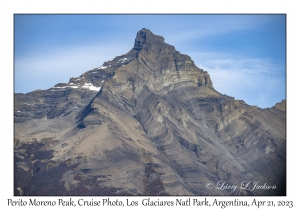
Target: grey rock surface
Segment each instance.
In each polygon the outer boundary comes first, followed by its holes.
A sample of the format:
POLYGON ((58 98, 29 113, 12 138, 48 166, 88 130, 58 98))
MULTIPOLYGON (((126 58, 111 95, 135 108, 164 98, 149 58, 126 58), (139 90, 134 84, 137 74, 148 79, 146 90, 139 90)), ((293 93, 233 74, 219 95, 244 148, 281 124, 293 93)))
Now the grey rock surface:
POLYGON ((165 43, 163 37, 155 35, 147 29, 143 29, 138 32, 132 49, 127 53, 104 63, 102 66, 86 72, 77 78, 71 78, 68 84, 60 83, 47 90, 39 90, 24 94, 15 93, 14 119, 15 133, 14 148, 15 154, 14 195, 285 195, 286 171, 286 111, 285 100, 268 109, 264 109, 248 105, 244 102, 222 94, 215 90, 208 72, 197 67, 189 56, 181 54, 172 46, 165 43), (260 185, 276 186, 276 189, 255 189, 255 184, 260 185), (225 186, 238 186, 234 190, 225 186), (247 187, 241 188, 244 183, 247 187))

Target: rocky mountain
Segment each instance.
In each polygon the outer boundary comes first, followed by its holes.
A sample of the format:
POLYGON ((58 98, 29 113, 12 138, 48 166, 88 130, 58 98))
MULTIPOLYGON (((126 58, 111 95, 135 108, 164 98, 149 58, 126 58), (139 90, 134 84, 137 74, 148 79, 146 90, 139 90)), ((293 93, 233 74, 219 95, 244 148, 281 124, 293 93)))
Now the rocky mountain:
POLYGON ((222 94, 215 90, 208 72, 197 67, 189 56, 180 53, 172 46, 165 43, 163 38, 146 29, 142 29, 138 32, 132 49, 127 53, 104 63, 102 66, 86 72, 77 78, 71 78, 69 83, 60 83, 47 90, 37 90, 26 94, 14 93, 14 195, 285 195, 286 171, 286 111, 285 100, 271 108, 263 109, 248 105, 244 102, 222 94))

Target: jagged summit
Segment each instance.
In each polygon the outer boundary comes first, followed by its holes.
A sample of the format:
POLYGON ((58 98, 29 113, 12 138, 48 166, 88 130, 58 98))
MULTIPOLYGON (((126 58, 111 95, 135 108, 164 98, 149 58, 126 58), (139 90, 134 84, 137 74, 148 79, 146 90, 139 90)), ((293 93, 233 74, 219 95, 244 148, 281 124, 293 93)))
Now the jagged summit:
MULTIPOLYGON (((133 69, 138 69, 138 71, 134 71, 135 77, 141 81, 147 81, 149 88, 157 91, 164 90, 169 90, 181 86, 190 86, 207 87, 213 90, 213 85, 208 72, 201 69, 196 66, 190 56, 181 53, 175 49, 175 47, 164 42, 164 38, 161 36, 153 34, 150 30, 144 28, 139 31, 138 30, 133 49, 124 56, 131 59, 131 61, 120 69, 128 69, 129 72, 133 69)), ((117 70, 115 74, 119 74, 117 70)))
POLYGON ((144 45, 160 45, 164 43, 164 38, 161 36, 155 35, 149 30, 144 28, 137 32, 136 40, 135 38, 134 48, 132 48, 136 50, 140 50, 142 49, 144 45))

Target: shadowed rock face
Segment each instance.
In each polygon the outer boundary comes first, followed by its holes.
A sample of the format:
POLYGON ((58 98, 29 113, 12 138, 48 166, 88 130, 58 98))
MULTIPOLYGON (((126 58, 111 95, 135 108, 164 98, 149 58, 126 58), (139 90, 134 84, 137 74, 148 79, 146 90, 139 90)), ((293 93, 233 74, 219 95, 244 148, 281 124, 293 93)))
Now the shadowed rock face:
POLYGON ((132 49, 127 53, 104 63, 102 66, 86 72, 77 78, 71 78, 68 84, 60 83, 47 90, 34 91, 26 94, 15 94, 15 170, 14 185, 15 195, 285 195, 286 147, 286 109, 284 100, 268 110, 248 105, 244 102, 219 93, 214 88, 208 73, 196 66, 189 56, 181 54, 172 46, 165 43, 163 37, 155 35, 147 29, 143 29, 138 32, 132 49), (276 189, 256 189, 258 185, 276 186, 276 189), (225 186, 238 186, 235 190, 225 186), (213 188, 207 183, 214 183, 213 188))

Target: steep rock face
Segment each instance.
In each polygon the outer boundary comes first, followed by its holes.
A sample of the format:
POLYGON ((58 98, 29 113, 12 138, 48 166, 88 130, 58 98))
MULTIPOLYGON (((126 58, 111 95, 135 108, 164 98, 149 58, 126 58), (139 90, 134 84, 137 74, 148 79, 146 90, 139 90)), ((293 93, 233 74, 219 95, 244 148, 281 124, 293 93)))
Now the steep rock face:
POLYGON ((165 43, 163 37, 155 35, 147 29, 143 29, 138 32, 132 49, 127 53, 106 62, 101 66, 85 73, 78 78, 71 78, 69 84, 59 84, 48 90, 15 95, 15 195, 158 195, 281 195, 285 193, 282 189, 285 183, 286 152, 285 101, 269 109, 261 109, 217 92, 213 87, 209 74, 196 66, 189 56, 180 53, 172 46, 165 43), (250 190, 255 182, 264 185, 276 186, 276 189, 250 190), (217 188, 217 182, 239 187, 234 190, 217 188), (248 189, 241 189, 240 185, 244 182, 250 183, 248 189), (52 180, 41 185, 42 179, 49 176, 52 180), (36 105, 25 108, 28 101, 36 105), (207 183, 214 183, 215 187, 208 187, 207 183), (57 173, 55 179, 50 175, 57 173), (74 104, 79 108, 73 109, 74 104))
POLYGON ((135 46, 132 51, 138 50, 137 63, 133 68, 134 71, 138 71, 136 75, 139 82, 143 84, 147 84, 151 90, 158 92, 162 91, 164 89, 166 91, 181 85, 191 85, 204 86, 212 88, 212 83, 210 79, 209 74, 196 66, 189 56, 180 53, 172 46, 165 43, 163 38, 155 35, 147 29, 143 29, 137 33, 137 37, 135 41, 135 46))
POLYGON ((282 101, 276 104, 275 104, 274 108, 276 108, 283 111, 284 113, 286 110, 286 100, 282 100, 282 101))

